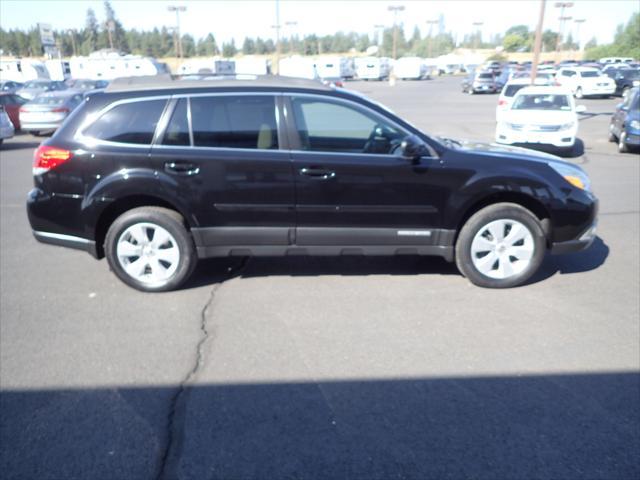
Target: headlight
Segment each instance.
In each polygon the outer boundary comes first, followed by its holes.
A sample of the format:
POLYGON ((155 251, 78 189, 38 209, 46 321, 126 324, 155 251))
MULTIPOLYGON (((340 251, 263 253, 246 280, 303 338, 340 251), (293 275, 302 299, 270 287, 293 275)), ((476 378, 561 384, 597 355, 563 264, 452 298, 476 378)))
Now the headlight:
POLYGON ((573 128, 575 124, 574 122, 571 122, 564 124, 560 126, 560 130, 567 130, 573 128))
POLYGON ((633 83, 633 86, 640 86, 640 80, 635 80, 631 83, 633 83))
POLYGON ((554 162, 549 162, 548 165, 564 178, 567 182, 580 189, 587 191, 591 191, 591 183, 587 174, 579 167, 573 165, 556 163, 554 162))
POLYGON ((631 129, 638 130, 640 130, 640 121, 638 120, 632 120, 629 125, 631 129))

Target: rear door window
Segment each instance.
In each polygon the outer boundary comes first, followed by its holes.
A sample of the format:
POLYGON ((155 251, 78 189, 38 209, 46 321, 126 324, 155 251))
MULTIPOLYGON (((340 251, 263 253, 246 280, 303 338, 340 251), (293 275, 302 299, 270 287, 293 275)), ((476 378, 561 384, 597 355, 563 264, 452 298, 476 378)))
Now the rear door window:
POLYGON ((158 122, 165 106, 166 100, 158 100, 138 101, 117 105, 106 112, 82 133, 87 136, 106 141, 133 144, 150 145, 152 141, 158 122))
POLYGON ((201 147, 259 149, 279 149, 276 118, 275 97, 270 95, 224 95, 218 96, 191 97, 190 101, 194 146, 201 147))

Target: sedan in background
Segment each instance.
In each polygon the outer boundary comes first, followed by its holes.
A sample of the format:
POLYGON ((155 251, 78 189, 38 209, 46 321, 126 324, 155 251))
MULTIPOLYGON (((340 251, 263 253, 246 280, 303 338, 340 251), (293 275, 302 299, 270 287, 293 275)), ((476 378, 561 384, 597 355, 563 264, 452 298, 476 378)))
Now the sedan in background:
POLYGON ((617 69, 611 77, 616 83, 615 95, 622 96, 624 100, 632 88, 640 86, 640 70, 629 68, 617 69))
POLYGON ((67 87, 64 82, 60 81, 42 80, 31 80, 24 84, 22 88, 16 91, 18 95, 28 100, 30 100, 43 93, 61 90, 65 90, 67 87))
POLYGON ((7 114, 2 106, 0 106, 0 146, 5 139, 13 137, 15 131, 14 127, 7 114))
POLYGON ((609 129, 609 140, 617 143, 619 152, 623 153, 627 152, 632 148, 636 148, 640 146, 640 87, 635 87, 629 91, 623 102, 616 107, 616 110, 611 119, 609 129))
POLYGON ((616 87, 615 82, 604 74, 599 70, 594 68, 578 67, 573 67, 569 68, 561 68, 556 75, 556 79, 559 84, 569 89, 577 99, 587 96, 598 96, 606 98, 614 94, 616 87))
POLYGON ((482 71, 478 72, 471 72, 469 76, 462 82, 462 92, 471 94, 480 93, 496 93, 499 89, 496 80, 496 76, 491 72, 482 71))
POLYGON ((105 80, 78 79, 70 79, 65 82, 68 88, 76 90, 88 90, 105 89, 109 85, 109 81, 105 80))
POLYGON ((15 129, 16 130, 20 130, 21 127, 19 119, 19 110, 23 104, 27 103, 27 100, 13 93, 0 92, 0 106, 4 107, 4 108, 12 123, 15 129))
POLYGON ((0 92, 5 93, 13 93, 17 91, 19 89, 23 87, 23 83, 12 81, 1 81, 0 84, 0 92))
POLYGON ((81 104, 84 98, 84 92, 75 90, 67 90, 65 91, 44 93, 40 95, 20 108, 20 121, 22 130, 38 135, 42 133, 52 132, 56 130, 73 110, 81 104))
POLYGON ((566 151, 572 151, 574 147, 578 128, 578 122, 577 113, 581 113, 586 110, 584 106, 576 107, 574 100, 570 91, 562 87, 548 86, 532 86, 521 89, 516 95, 510 108, 502 113, 496 131, 496 142, 503 144, 531 147, 539 147, 544 150, 549 147, 566 151))

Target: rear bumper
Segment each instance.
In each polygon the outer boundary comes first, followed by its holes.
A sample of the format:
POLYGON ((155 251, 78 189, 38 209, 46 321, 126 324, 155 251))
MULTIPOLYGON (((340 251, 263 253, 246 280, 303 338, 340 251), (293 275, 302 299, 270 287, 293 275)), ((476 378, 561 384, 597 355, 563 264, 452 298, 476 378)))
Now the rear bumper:
POLYGON ((32 122, 27 122, 21 121, 21 130, 26 131, 54 130, 60 127, 63 121, 57 122, 48 122, 44 123, 32 122))
POLYGON ((33 235, 39 242, 81 250, 85 251, 91 254, 94 258, 98 258, 98 256, 95 242, 84 238, 74 236, 33 230, 33 235))

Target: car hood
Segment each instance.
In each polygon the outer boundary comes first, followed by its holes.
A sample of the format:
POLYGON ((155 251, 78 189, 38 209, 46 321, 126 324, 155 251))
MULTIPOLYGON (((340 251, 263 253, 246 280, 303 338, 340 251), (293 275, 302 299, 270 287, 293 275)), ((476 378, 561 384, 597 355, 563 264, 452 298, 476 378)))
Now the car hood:
POLYGON ((524 148, 500 145, 493 143, 486 143, 470 141, 453 141, 457 143, 452 147, 456 150, 471 154, 489 157, 507 157, 510 159, 528 161, 532 161, 544 163, 555 163, 569 165, 580 168, 572 163, 565 161, 554 155, 542 152, 524 148))
POLYGON ((507 110, 502 117, 502 121, 519 124, 552 125, 565 124, 576 120, 576 115, 573 111, 551 110, 507 110))

